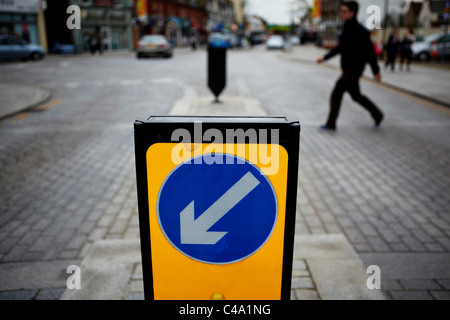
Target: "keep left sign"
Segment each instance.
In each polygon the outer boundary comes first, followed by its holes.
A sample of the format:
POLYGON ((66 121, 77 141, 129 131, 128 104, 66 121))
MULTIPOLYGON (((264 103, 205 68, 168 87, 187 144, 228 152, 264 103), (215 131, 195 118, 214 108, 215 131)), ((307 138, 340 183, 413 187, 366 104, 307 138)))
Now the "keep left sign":
POLYGON ((295 227, 296 221, 295 217, 297 188, 299 140, 300 127, 298 121, 289 121, 282 117, 198 117, 156 116, 135 121, 136 169, 140 235, 145 298, 157 300, 207 300, 218 296, 231 300, 289 300, 290 294, 295 227), (191 135, 192 140, 174 139, 180 132, 191 135), (247 138, 237 136, 243 133, 247 138))
POLYGON ((222 154, 213 157, 224 157, 217 163, 211 163, 207 158, 212 154, 204 154, 201 162, 189 159, 178 166, 172 171, 164 182, 159 193, 157 203, 157 213, 160 226, 167 240, 180 252, 188 257, 201 262, 213 264, 225 264, 234 263, 246 258, 254 253, 263 246, 272 233, 277 220, 278 207, 276 194, 270 181, 259 168, 247 161, 232 155, 222 154), (225 159, 231 157, 236 159, 225 159))

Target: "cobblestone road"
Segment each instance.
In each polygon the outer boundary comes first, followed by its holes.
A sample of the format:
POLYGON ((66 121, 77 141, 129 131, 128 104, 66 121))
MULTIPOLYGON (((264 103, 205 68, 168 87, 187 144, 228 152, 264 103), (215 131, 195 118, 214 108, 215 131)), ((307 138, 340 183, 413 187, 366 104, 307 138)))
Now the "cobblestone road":
MULTIPOLYGON (((52 98, 46 105, 0 122, 0 298, 56 299, 62 294, 67 276, 65 269, 69 264, 79 263, 97 239, 136 239, 138 235, 134 158, 133 122, 140 114, 166 114, 185 93, 186 86, 193 87, 201 97, 210 95, 206 85, 206 51, 179 50, 173 59, 154 59, 136 60, 131 53, 100 56, 53 57, 34 63, 5 63, 0 65, 0 82, 42 86, 52 92, 52 98), (31 279, 27 272, 41 272, 31 279)), ((393 299, 450 299, 450 138, 450 113, 447 109, 367 81, 361 81, 362 90, 378 104, 387 115, 381 129, 373 130, 370 116, 345 96, 336 134, 318 132, 317 127, 324 122, 328 111, 328 97, 339 74, 330 68, 280 59, 278 53, 257 48, 252 51, 231 51, 228 56, 228 82, 225 95, 257 98, 269 115, 280 115, 299 120, 302 126, 296 234, 343 233, 366 265, 380 265, 382 272, 382 289, 387 297, 393 299)))

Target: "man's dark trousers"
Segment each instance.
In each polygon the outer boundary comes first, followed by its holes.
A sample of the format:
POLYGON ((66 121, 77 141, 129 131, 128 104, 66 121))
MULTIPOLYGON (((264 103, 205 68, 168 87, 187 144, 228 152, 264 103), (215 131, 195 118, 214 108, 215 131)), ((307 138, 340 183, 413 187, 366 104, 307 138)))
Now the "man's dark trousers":
POLYGON ((359 86, 359 79, 361 76, 361 74, 357 72, 348 70, 344 70, 342 75, 337 82, 331 96, 330 107, 330 111, 328 120, 325 126, 331 129, 336 129, 336 121, 338 117, 341 105, 343 95, 347 90, 354 101, 358 103, 363 107, 370 112, 375 122, 378 122, 383 116, 383 114, 376 105, 365 96, 361 94, 359 86))

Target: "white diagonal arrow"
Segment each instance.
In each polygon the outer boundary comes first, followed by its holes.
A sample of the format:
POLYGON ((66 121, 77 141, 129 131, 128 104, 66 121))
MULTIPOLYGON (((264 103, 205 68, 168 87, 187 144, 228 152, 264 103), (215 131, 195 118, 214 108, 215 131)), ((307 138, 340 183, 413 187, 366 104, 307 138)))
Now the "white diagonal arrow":
POLYGON ((228 233, 226 232, 208 232, 208 230, 224 216, 257 186, 261 182, 250 172, 248 172, 203 213, 196 220, 194 217, 194 200, 180 213, 180 224, 181 244, 205 244, 214 245, 228 233))

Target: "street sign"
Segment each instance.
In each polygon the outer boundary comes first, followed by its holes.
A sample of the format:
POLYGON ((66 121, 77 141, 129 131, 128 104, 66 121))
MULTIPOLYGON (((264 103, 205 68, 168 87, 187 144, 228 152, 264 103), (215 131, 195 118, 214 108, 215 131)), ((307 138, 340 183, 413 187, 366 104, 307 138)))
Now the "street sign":
MULTIPOLYGON (((205 161, 198 165, 193 165, 189 159, 173 170, 169 175, 160 190, 157 202, 158 221, 164 234, 169 242, 180 252, 191 258, 205 263, 220 264, 233 263, 244 259, 257 251, 267 240, 272 233, 277 219, 277 199, 270 181, 259 168, 247 161, 240 165, 226 165, 227 160, 223 159, 220 164, 209 164, 205 161)), ((236 157, 221 153, 220 157, 236 157)), ((205 158, 212 156, 207 154, 201 156, 205 158)))
POLYGON ((289 299, 291 278, 296 201, 299 131, 299 122, 289 122, 285 118, 263 117, 256 118, 224 117, 151 117, 135 121, 136 164, 141 244, 145 295, 146 299, 166 300, 189 299, 208 299, 218 296, 233 300, 248 299, 289 299))

